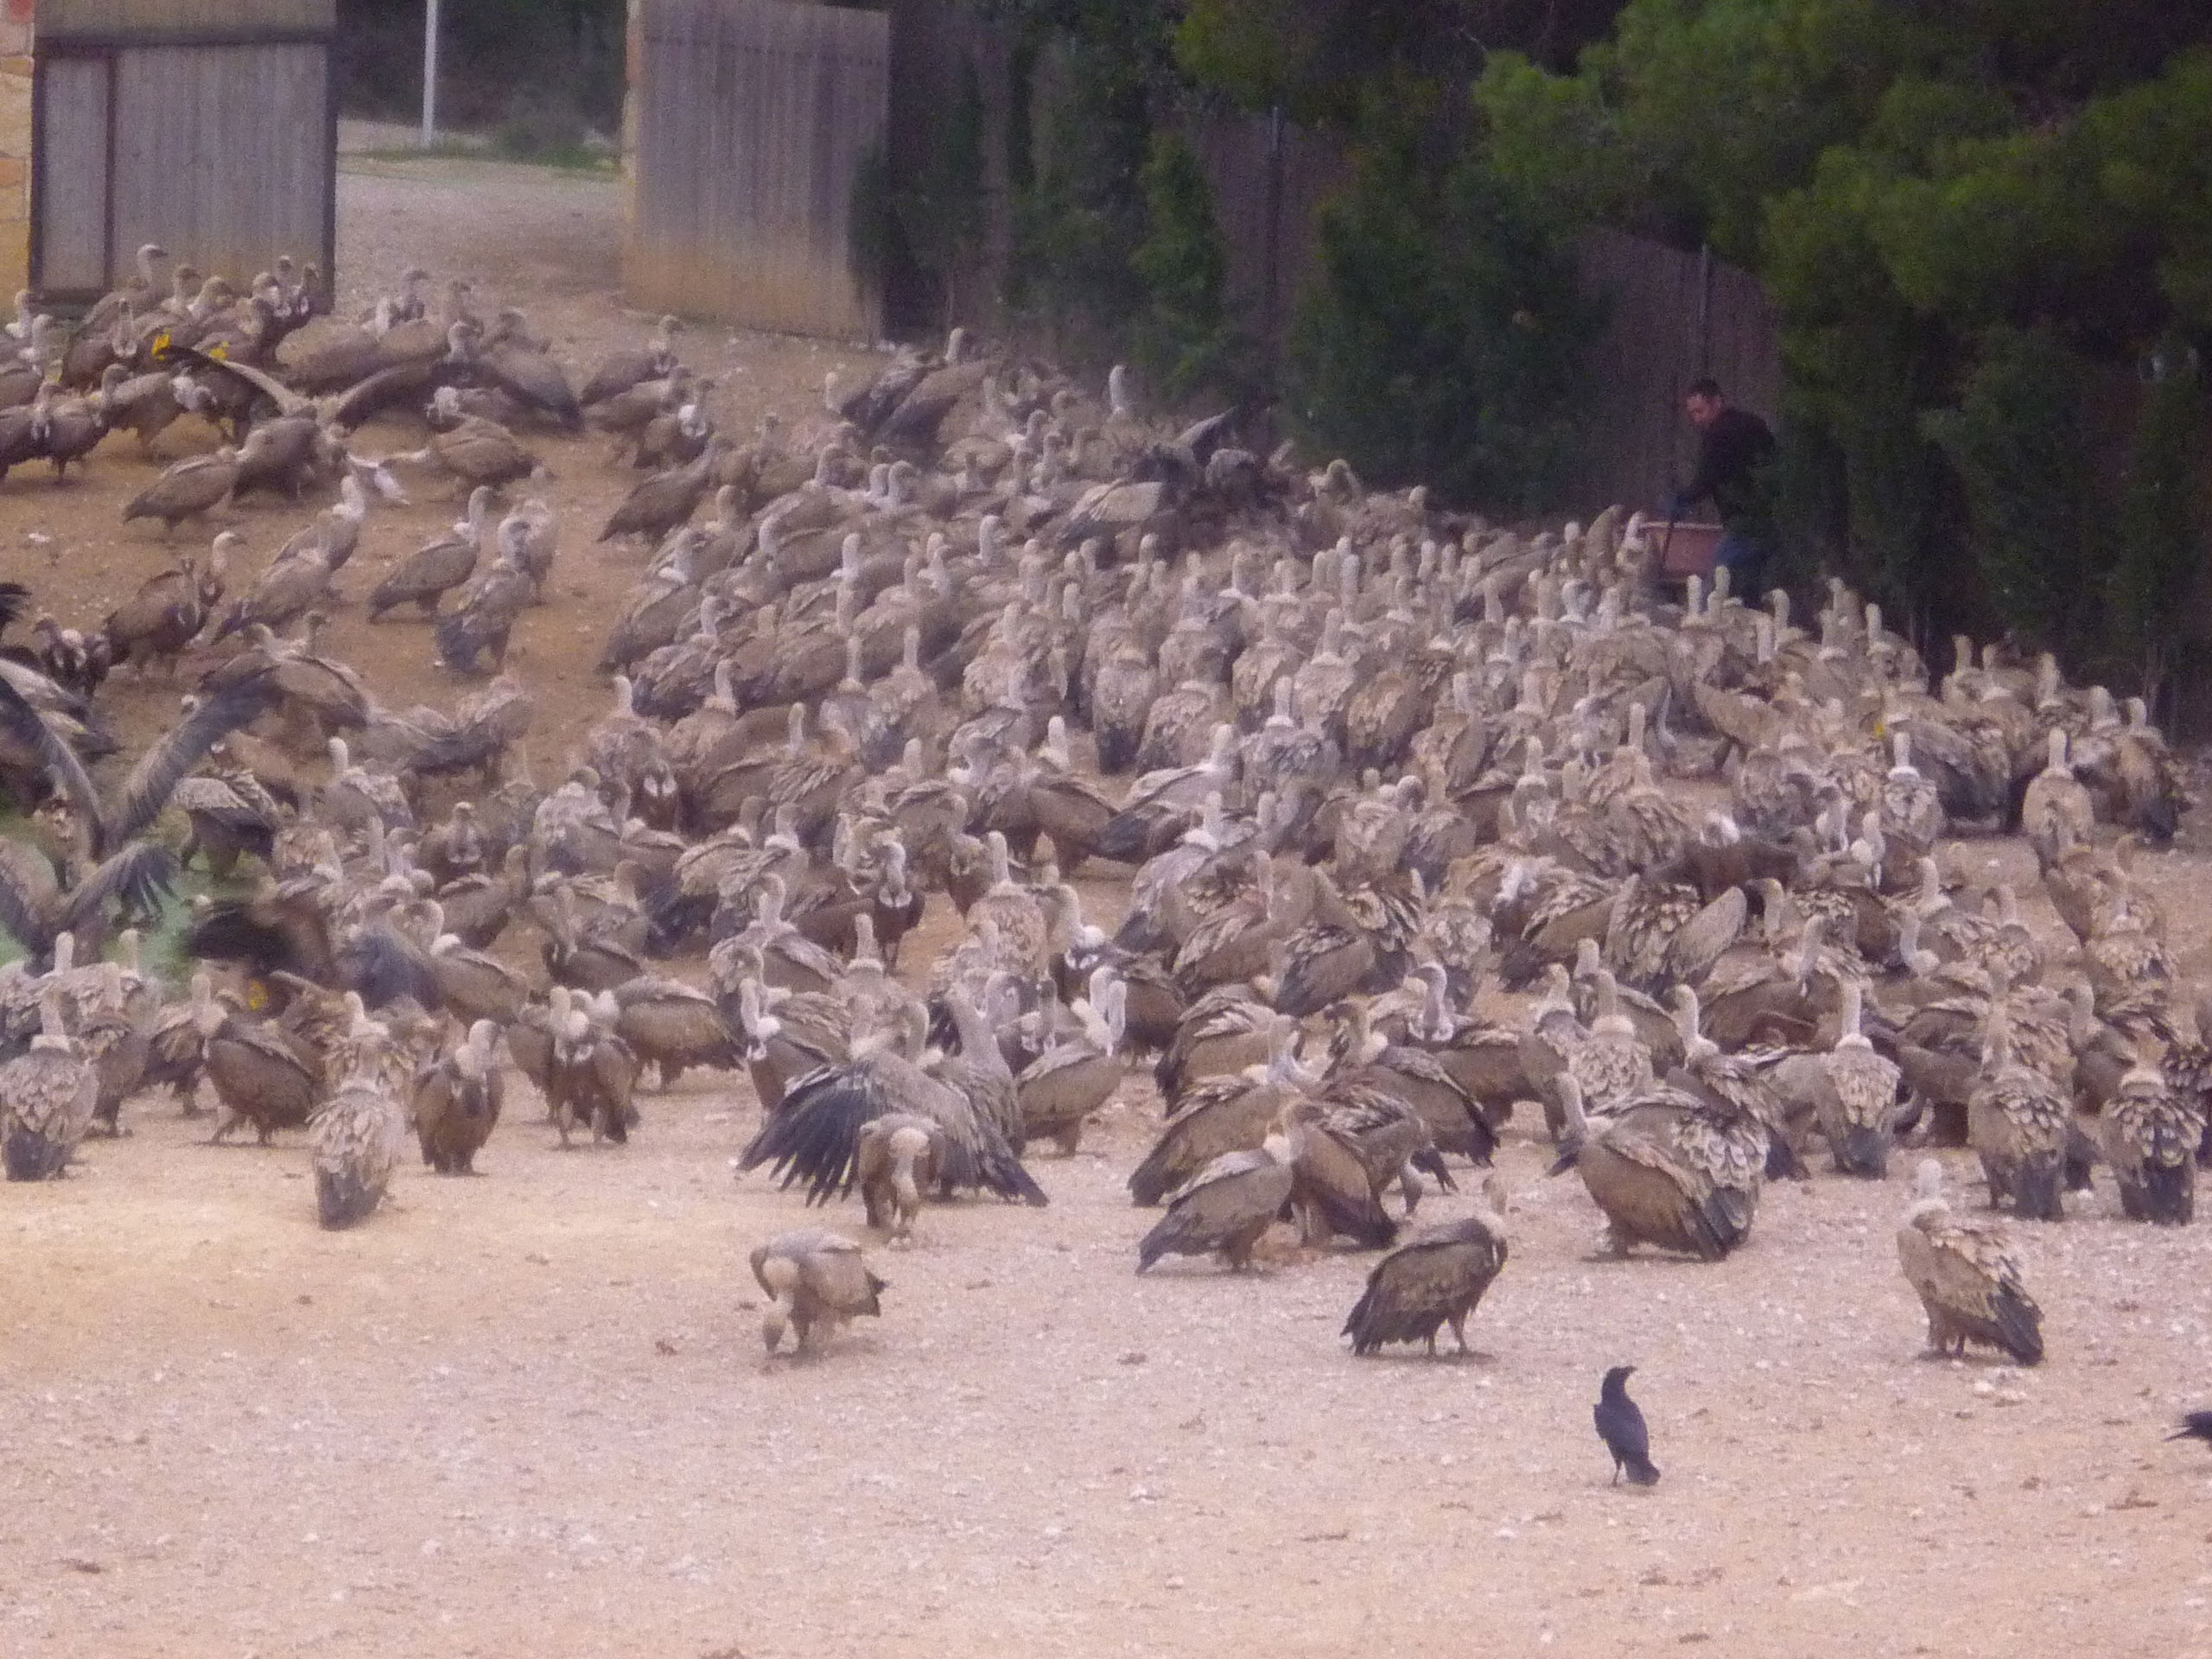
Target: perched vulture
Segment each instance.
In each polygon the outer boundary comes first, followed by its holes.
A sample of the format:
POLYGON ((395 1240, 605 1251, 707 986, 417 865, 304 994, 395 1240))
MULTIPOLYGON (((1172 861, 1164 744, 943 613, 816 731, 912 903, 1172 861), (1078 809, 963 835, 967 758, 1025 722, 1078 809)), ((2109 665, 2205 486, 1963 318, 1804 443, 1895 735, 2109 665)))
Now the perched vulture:
POLYGON ((886 1233, 893 1244, 910 1240, 924 1191, 937 1182, 947 1145, 945 1129, 933 1120, 913 1114, 891 1113, 864 1124, 856 1142, 855 1169, 869 1227, 886 1233))
POLYGON ((473 1174, 473 1156, 487 1141, 500 1116, 505 1081, 495 1058, 499 1027, 491 1020, 478 1020, 460 1045, 417 1075, 411 1101, 411 1116, 424 1163, 442 1174, 473 1174))
POLYGON ((98 1077, 66 1028, 60 989, 49 982, 40 997, 41 1027, 28 1052, 0 1065, 0 1157, 10 1181, 45 1180, 59 1177, 92 1122, 98 1096, 98 1077))
POLYGON ((1469 1351, 1464 1325, 1503 1266, 1509 1252, 1503 1217, 1506 1197, 1502 1179, 1492 1174, 1483 1183, 1484 1205, 1462 1219, 1424 1229, 1378 1262, 1344 1328, 1357 1355, 1370 1354, 1387 1344, 1423 1341, 1433 1357, 1439 1328, 1448 1322, 1462 1354, 1469 1351))
POLYGON ((384 1044, 374 1038, 363 1044, 353 1075, 313 1114, 310 1129, 319 1222, 326 1229, 341 1229, 365 1219, 381 1203, 398 1159, 405 1127, 399 1104, 378 1078, 376 1068, 384 1044))
POLYGON ((1968 1341, 2001 1350, 2022 1364, 2037 1364, 2044 1357, 2040 1311, 2024 1287, 2019 1265, 1995 1224, 1955 1220, 1942 1195, 1942 1169, 1935 1159, 1924 1159, 1917 1168, 1915 1194, 1897 1237, 1900 1266, 1926 1310, 1930 1354, 1964 1353, 1968 1341))
POLYGON ((794 1330, 798 1351, 806 1351, 817 1326, 844 1325, 858 1315, 880 1316, 880 1295, 888 1286, 869 1271, 859 1244, 827 1229, 810 1228, 781 1233, 753 1251, 750 1259, 754 1278, 771 1300, 762 1317, 762 1337, 767 1352, 775 1353, 787 1325, 794 1330))
POLYGON ((1270 1133, 1258 1149, 1225 1153, 1212 1160, 1193 1178, 1168 1198, 1166 1212, 1140 1243, 1138 1273, 1146 1272, 1164 1255, 1217 1255, 1230 1269, 1240 1271, 1249 1265, 1255 1243, 1287 1203, 1293 1190, 1297 1130, 1270 1133))

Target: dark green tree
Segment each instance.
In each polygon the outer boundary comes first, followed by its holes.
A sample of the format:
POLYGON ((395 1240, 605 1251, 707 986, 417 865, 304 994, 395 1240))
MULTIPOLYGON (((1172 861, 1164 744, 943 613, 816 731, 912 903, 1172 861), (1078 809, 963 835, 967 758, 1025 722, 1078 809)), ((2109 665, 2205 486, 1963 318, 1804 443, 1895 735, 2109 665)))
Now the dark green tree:
POLYGON ((1623 0, 1188 0, 1174 33, 1175 60, 1193 82, 1250 111, 1280 110, 1305 125, 1351 126, 1376 87, 1414 81, 1435 92, 1458 92, 1479 70, 1488 52, 1501 47, 1516 47, 1538 62, 1565 68, 1581 48, 1602 37, 1623 0))
POLYGON ((1214 214, 1212 193, 1196 151, 1179 132, 1155 131, 1141 178, 1147 226, 1145 238, 1131 256, 1132 270, 1144 286, 1147 299, 1132 327, 1135 359, 1157 393, 1173 404, 1181 402, 1203 389, 1221 389, 1238 378, 1240 342, 1230 315, 1226 292, 1226 252, 1214 214))
POLYGON ((1390 486, 1425 480, 1449 499, 1512 513, 1544 502, 1573 436, 1569 404, 1579 359, 1596 321, 1575 285, 1573 265, 1549 219, 1468 154, 1424 156, 1417 127, 1398 123, 1363 148, 1349 187, 1321 214, 1319 274, 1294 323, 1287 372, 1288 410, 1300 430, 1326 453, 1343 455, 1370 481, 1390 486))
POLYGON ((2176 335, 2164 342, 2147 359, 2152 379, 2145 393, 2133 455, 2120 489, 2109 596, 2110 645, 2116 660, 2133 667, 2144 694, 2156 709, 2204 593, 2206 423, 2200 362, 2195 349, 2176 335))
POLYGON ((1475 90, 1491 163, 1502 176, 1569 213, 1713 248, 1758 272, 1783 316, 1789 442, 1825 452, 1790 474, 1812 481, 1831 519, 1815 537, 1883 596, 1944 627, 1996 620, 2030 637, 2150 663, 2152 613, 2124 595, 2143 590, 2113 533, 2109 474, 2142 475, 2169 436, 2155 397, 2137 417, 2128 400, 2090 394, 2132 373, 2154 343, 2173 333, 2196 348, 2212 322, 2212 27, 2205 7, 2131 0, 1630 0, 1611 35, 1564 76, 1498 54, 1475 90))
POLYGON ((1957 408, 1931 410, 1923 417, 1923 427, 1956 471, 1969 516, 1971 547, 1986 590, 2001 621, 2026 645, 2068 649, 2082 643, 2085 590, 2091 589, 2101 526, 2084 408, 2084 366, 2047 330, 2007 330, 1988 336, 1957 408))
POLYGON ((942 328, 963 314, 962 280, 971 264, 985 227, 984 108, 980 81, 973 62, 963 63, 957 94, 931 129, 931 143, 916 175, 892 189, 890 208, 896 219, 897 251, 910 261, 921 280, 933 321, 942 328))
POLYGON ((1130 261, 1145 232, 1145 208, 1140 178, 1150 143, 1155 90, 1147 54, 1131 42, 1065 35, 1040 73, 1042 106, 1036 143, 1023 168, 1031 182, 1014 200, 1014 249, 1007 296, 1016 307, 1039 313, 1062 332, 1069 346, 1088 356, 1111 352, 1104 341, 1125 328, 1144 304, 1143 283, 1130 261))

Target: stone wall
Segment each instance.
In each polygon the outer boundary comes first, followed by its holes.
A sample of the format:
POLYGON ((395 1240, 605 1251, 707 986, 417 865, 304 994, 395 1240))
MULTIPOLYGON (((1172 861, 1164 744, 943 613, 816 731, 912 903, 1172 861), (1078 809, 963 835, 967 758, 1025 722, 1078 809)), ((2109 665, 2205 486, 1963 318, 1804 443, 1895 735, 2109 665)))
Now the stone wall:
POLYGON ((32 0, 0 0, 0 302, 28 284, 32 132, 32 0))

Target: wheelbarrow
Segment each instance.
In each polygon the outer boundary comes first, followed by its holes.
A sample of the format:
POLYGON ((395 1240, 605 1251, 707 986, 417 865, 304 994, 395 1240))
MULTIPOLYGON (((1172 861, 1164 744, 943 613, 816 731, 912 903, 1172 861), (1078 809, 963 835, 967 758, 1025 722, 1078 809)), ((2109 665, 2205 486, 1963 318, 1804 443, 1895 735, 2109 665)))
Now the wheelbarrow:
POLYGON ((1694 575, 1709 584, 1714 569, 1718 546, 1724 531, 1719 524, 1669 521, 1661 529, 1656 572, 1662 580, 1679 582, 1694 575))

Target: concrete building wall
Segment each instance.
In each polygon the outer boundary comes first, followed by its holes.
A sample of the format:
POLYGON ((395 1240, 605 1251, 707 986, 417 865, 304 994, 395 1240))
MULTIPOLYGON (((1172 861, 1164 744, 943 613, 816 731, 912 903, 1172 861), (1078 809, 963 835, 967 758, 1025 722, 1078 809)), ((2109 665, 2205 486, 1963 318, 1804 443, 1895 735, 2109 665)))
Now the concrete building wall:
POLYGON ((880 177, 887 108, 888 34, 885 14, 830 5, 767 0, 645 0, 633 36, 625 289, 632 306, 796 333, 869 340, 880 334, 880 294, 855 255, 855 204, 871 169, 880 177))

